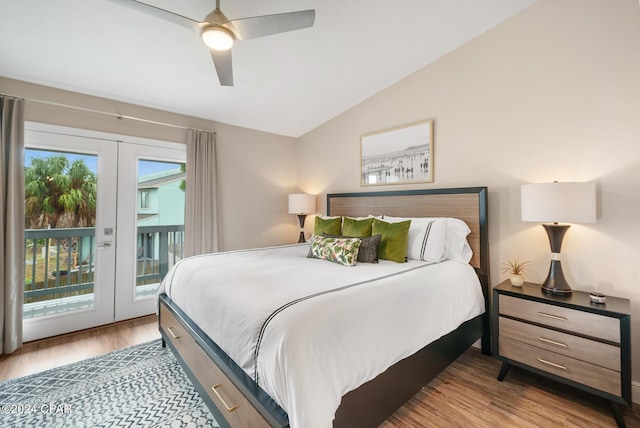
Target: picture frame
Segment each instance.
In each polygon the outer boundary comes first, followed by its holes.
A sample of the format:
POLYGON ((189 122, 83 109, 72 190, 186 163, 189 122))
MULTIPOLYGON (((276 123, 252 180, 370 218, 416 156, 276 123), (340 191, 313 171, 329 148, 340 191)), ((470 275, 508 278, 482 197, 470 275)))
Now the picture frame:
POLYGON ((363 135, 361 139, 360 179, 362 186, 409 184, 433 182, 434 178, 433 171, 434 166, 433 157, 433 119, 426 120, 363 135))

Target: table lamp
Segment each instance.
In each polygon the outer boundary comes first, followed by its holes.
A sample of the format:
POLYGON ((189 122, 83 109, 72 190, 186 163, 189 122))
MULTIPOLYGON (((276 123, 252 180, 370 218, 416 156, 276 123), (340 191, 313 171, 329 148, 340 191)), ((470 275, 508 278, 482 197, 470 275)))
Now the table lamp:
POLYGON ((288 210, 290 214, 297 214, 300 227, 300 231, 298 243, 302 243, 306 242, 304 234, 304 226, 306 215, 309 214, 315 213, 316 203, 315 196, 307 194, 290 194, 289 199, 288 210))
POLYGON ((551 249, 551 262, 548 276, 541 285, 542 291, 549 294, 560 295, 570 295, 572 291, 564 276, 560 260, 560 253, 563 239, 570 225, 561 223, 596 223, 596 192, 595 183, 583 182, 554 182, 552 183, 524 184, 521 188, 521 220, 530 222, 551 223, 552 224, 542 224, 548 236, 551 249))

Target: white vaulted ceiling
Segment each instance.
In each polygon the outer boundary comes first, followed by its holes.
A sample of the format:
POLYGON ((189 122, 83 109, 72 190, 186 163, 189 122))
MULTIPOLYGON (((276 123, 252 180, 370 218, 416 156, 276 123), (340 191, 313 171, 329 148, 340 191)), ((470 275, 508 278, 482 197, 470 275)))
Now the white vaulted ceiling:
MULTIPOLYGON (((288 136, 300 136, 458 47, 529 6, 537 0, 221 0, 221 10, 231 19, 308 9, 316 9, 315 25, 310 28, 236 43, 233 48, 234 87, 220 87, 209 52, 196 33, 178 25, 107 0, 0 0, 0 76, 169 111, 288 136)), ((199 20, 215 7, 215 0, 143 0, 150 4, 199 20)))

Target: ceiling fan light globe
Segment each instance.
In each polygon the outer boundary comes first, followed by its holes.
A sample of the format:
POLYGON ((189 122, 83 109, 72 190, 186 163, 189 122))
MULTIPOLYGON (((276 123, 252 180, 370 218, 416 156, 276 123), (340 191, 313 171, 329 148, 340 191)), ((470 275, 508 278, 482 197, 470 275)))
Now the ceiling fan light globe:
POLYGON ((203 40, 208 47, 215 50, 224 51, 228 50, 232 47, 234 40, 232 35, 227 31, 221 28, 214 28, 207 28, 202 34, 203 40))

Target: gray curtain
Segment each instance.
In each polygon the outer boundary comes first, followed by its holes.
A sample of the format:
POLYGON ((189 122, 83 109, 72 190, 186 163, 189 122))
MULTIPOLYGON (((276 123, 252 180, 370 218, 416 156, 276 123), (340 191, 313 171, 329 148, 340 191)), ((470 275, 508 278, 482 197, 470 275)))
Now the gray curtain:
POLYGON ((10 354, 22 345, 22 320, 24 277, 24 100, 0 96, 0 289, 0 354, 10 354))
POLYGON ((219 251, 219 230, 217 168, 216 143, 216 134, 208 132, 189 130, 187 140, 186 189, 185 238, 185 256, 191 256, 219 251))

